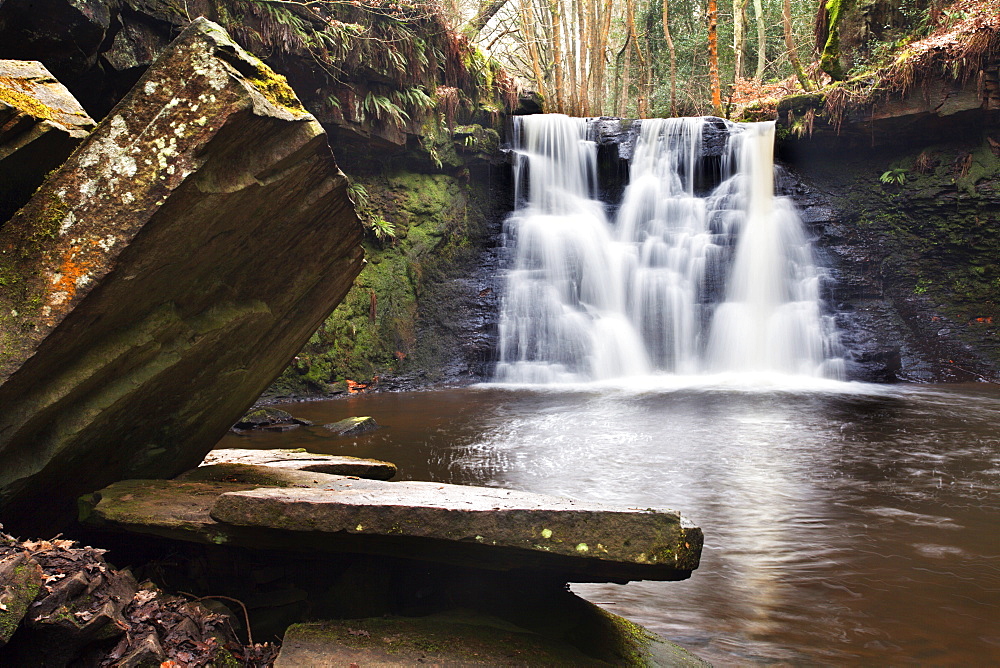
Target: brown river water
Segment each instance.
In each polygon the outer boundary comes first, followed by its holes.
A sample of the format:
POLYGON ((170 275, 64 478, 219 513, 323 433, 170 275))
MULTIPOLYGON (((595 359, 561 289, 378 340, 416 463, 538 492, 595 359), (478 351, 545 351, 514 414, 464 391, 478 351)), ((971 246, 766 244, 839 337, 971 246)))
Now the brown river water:
POLYGON ((828 382, 801 386, 704 380, 689 384, 660 377, 634 385, 579 386, 545 390, 492 386, 409 393, 360 395, 340 400, 291 404, 282 408, 318 424, 288 432, 225 437, 219 447, 304 447, 311 451, 386 459, 399 464, 401 478, 496 486, 616 504, 676 508, 703 529, 706 541, 700 568, 685 582, 573 586, 574 591, 685 646, 716 665, 1000 665, 1000 388, 994 385, 938 386, 881 386, 828 382), (357 438, 333 438, 319 424, 357 415, 371 415, 385 428, 357 438))

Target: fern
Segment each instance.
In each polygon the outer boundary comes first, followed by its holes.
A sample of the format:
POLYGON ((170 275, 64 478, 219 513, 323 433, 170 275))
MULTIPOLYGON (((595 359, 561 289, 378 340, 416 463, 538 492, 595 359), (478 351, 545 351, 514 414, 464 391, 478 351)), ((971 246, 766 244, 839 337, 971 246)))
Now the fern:
POLYGON ((405 111, 386 96, 376 94, 372 92, 368 92, 361 107, 366 117, 372 117, 385 122, 391 122, 399 127, 403 127, 410 117, 405 111))

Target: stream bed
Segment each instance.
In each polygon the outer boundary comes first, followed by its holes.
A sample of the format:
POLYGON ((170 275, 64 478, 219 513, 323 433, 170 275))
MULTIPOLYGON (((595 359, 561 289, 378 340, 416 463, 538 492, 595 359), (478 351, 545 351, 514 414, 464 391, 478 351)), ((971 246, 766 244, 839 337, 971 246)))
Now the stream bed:
POLYGON ((572 586, 575 592, 688 648, 716 665, 776 664, 995 665, 1000 662, 1000 389, 995 385, 933 386, 880 386, 811 379, 793 383, 781 378, 699 377, 650 376, 613 383, 539 388, 492 386, 422 392, 358 395, 339 400, 297 403, 281 407, 317 424, 288 432, 225 436, 219 447, 290 448, 391 460, 400 467, 400 478, 495 486, 631 506, 675 508, 704 529, 705 546, 700 567, 687 582, 572 586), (334 438, 319 425, 358 415, 371 415, 385 428, 360 437, 334 438))

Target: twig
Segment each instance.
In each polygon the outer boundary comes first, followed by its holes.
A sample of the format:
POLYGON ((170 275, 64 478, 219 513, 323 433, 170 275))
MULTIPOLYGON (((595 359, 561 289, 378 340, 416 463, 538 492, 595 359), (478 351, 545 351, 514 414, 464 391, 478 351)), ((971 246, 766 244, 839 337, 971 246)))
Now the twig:
POLYGON ((198 597, 193 594, 187 592, 179 591, 180 594, 193 598, 196 603, 207 599, 216 599, 230 601, 239 604, 243 611, 245 619, 248 642, 249 647, 254 645, 253 641, 249 617, 246 605, 241 601, 231 597, 219 595, 209 595, 198 597))

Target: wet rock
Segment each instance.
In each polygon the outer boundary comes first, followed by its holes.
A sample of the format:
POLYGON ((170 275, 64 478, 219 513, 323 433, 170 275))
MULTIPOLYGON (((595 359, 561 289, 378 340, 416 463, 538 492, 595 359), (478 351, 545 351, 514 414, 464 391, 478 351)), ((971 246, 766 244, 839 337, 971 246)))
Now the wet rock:
POLYGON ((201 18, 188 27, 115 110, 0 231, 3 256, 0 298, 0 406, 0 507, 11 529, 38 534, 69 518, 74 496, 123 478, 172 476, 197 465, 221 436, 242 415, 346 293, 361 267, 361 227, 321 127, 300 105, 285 81, 231 41, 219 27, 201 18))
POLYGON ((59 166, 94 127, 95 123, 66 88, 55 79, 41 63, 34 61, 0 60, 0 184, 0 224, 9 219, 17 209, 24 205, 49 172, 59 166))
POLYGON ((238 432, 255 429, 274 431, 287 431, 303 425, 312 425, 310 421, 296 418, 286 411, 268 407, 253 410, 249 412, 233 425, 233 430, 238 432))
POLYGON ((478 665, 520 665, 705 667, 709 665, 683 648, 664 640, 646 629, 567 593, 554 595, 541 603, 554 619, 525 627, 512 622, 509 614, 502 617, 463 610, 418 617, 391 617, 319 621, 292 625, 285 633, 275 667, 310 666, 329 668, 350 665, 408 666, 424 664, 451 666, 478 665))
POLYGON ((352 417, 336 422, 323 425, 323 427, 338 436, 353 436, 362 434, 377 430, 381 426, 371 417, 352 417))
POLYGON ((10 640, 42 585, 44 576, 40 565, 21 550, 0 547, 0 648, 10 640))
POLYGON ((323 473, 261 465, 234 463, 222 463, 212 465, 202 466, 180 475, 174 480, 194 482, 223 482, 247 484, 262 487, 320 487, 336 481, 341 477, 323 473))
POLYGON ((518 98, 518 104, 516 108, 513 112, 514 115, 528 115, 544 113, 544 99, 542 95, 535 91, 527 91, 521 93, 518 98))
POLYGON ((388 480, 396 474, 397 468, 395 464, 380 460, 320 454, 308 452, 303 449, 279 449, 265 450, 243 449, 221 449, 210 451, 202 465, 227 463, 250 464, 279 468, 381 480, 388 480))

